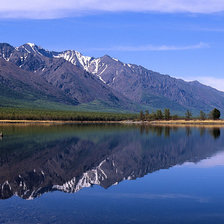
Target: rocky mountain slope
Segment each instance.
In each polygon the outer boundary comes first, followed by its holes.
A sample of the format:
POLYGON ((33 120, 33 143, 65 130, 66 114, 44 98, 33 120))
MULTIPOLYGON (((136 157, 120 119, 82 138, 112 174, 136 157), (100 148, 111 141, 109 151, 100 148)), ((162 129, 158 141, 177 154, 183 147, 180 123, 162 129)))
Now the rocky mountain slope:
POLYGON ((7 44, 1 44, 0 51, 1 51, 0 56, 8 63, 16 65, 15 73, 18 73, 17 78, 22 77, 21 71, 24 71, 24 75, 28 73, 31 79, 38 79, 45 80, 51 87, 48 94, 53 95, 57 92, 63 93, 67 98, 67 100, 63 100, 65 104, 68 101, 73 101, 73 105, 95 102, 97 101, 104 104, 108 107, 114 107, 120 109, 126 109, 133 104, 121 94, 117 93, 108 86, 103 83, 95 76, 90 73, 79 67, 74 65, 62 58, 58 58, 50 57, 51 53, 37 47, 37 46, 30 44, 26 44, 18 48, 14 48, 7 44), (19 74, 18 69, 20 72, 19 74))
POLYGON ((57 54, 57 57, 62 57, 75 65, 79 66, 89 72, 98 76, 101 81, 122 94, 131 100, 140 104, 149 105, 153 107, 162 108, 168 107, 180 109, 180 106, 185 108, 208 111, 215 107, 222 109, 224 108, 224 93, 213 88, 203 85, 197 81, 189 82, 179 79, 173 78, 168 75, 163 75, 145 68, 137 65, 124 63, 107 55, 97 58, 84 57, 75 51, 67 51, 57 54))
POLYGON ((56 89, 38 74, 34 75, 30 72, 23 70, 12 63, 4 60, 0 58, 0 91, 1 93, 0 100, 1 98, 0 105, 10 104, 10 100, 14 99, 13 103, 18 105, 23 102, 30 103, 30 105, 35 101, 46 103, 48 102, 52 102, 71 105, 75 105, 79 102, 75 99, 70 98, 65 95, 63 91, 60 91, 56 89))
POLYGON ((25 71, 32 72, 33 75, 38 75, 45 79, 48 83, 65 94, 68 98, 78 102, 80 104, 85 103, 89 103, 98 101, 113 107, 133 110, 148 109, 169 108, 174 111, 184 111, 188 109, 195 111, 203 110, 207 112, 215 107, 224 111, 224 93, 213 88, 203 85, 196 81, 192 82, 186 82, 180 79, 176 79, 169 76, 160 74, 137 65, 124 63, 107 55, 99 58, 87 57, 76 51, 71 50, 60 52, 48 51, 34 44, 28 43, 16 48, 8 44, 0 44, 0 57, 7 61, 11 62, 25 71))

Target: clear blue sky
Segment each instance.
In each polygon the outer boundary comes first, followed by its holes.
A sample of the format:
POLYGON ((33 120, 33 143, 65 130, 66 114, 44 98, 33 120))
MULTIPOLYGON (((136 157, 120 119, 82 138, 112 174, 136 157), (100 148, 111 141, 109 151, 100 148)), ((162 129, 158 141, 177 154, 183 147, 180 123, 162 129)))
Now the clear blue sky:
MULTIPOLYGON (((16 46, 22 45, 27 42, 31 42, 50 50, 60 50, 72 49, 77 50, 85 55, 97 57, 108 54, 124 62, 138 64, 142 65, 147 68, 153 70, 176 77, 180 77, 186 80, 193 80, 197 79, 202 82, 224 90, 224 13, 220 12, 215 9, 211 12, 207 10, 213 7, 201 8, 205 11, 193 12, 191 8, 183 12, 180 10, 163 11, 158 9, 154 10, 119 10, 115 8, 114 10, 95 10, 89 9, 88 13, 79 13, 84 11, 79 9, 59 13, 61 5, 54 13, 50 12, 34 12, 32 17, 32 7, 24 17, 20 9, 15 8, 13 12, 0 8, 0 13, 3 12, 4 16, 0 16, 0 42, 6 42, 16 46)), ((195 1, 191 0, 193 6, 195 1)))

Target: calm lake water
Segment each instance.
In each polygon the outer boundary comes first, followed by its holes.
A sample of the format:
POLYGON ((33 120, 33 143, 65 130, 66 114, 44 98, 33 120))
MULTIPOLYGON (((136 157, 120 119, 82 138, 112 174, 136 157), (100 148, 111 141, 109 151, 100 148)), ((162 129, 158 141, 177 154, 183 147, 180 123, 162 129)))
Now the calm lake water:
POLYGON ((224 129, 214 128, 182 128, 106 125, 99 125, 33 126, 0 126, 0 131, 6 134, 0 141, 0 223, 76 223, 80 224, 119 223, 173 223, 204 223, 224 223, 224 129))

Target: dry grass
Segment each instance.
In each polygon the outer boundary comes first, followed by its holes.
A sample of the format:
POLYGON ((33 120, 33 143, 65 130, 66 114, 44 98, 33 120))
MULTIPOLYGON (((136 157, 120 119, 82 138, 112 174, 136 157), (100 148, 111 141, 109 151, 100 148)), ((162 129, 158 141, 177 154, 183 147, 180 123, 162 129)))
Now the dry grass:
POLYGON ((154 125, 171 126, 196 126, 217 127, 224 126, 224 120, 171 120, 167 121, 153 121, 149 122, 150 125, 154 125))
POLYGON ((14 124, 23 125, 34 125, 32 124, 39 125, 46 125, 63 124, 80 124, 85 123, 83 124, 94 123, 100 124, 98 123, 121 123, 118 121, 69 121, 51 120, 0 120, 0 125, 10 125, 14 124))
POLYGON ((146 125, 157 126, 163 126, 182 127, 204 127, 211 128, 220 127, 224 127, 224 120, 166 120, 146 121, 135 121, 127 120, 125 121, 121 121, 121 123, 126 124, 146 125))
POLYGON ((112 123, 131 124, 138 124, 142 125, 142 124, 146 125, 159 126, 174 126, 181 127, 192 126, 197 127, 195 126, 202 127, 204 126, 209 127, 220 127, 224 126, 224 120, 172 120, 164 121, 166 120, 148 121, 134 121, 130 120, 122 121, 70 121, 50 120, 0 120, 0 125, 45 125, 66 124, 86 124, 90 123, 92 124, 97 123, 95 124, 104 123, 109 123, 114 124, 112 123))

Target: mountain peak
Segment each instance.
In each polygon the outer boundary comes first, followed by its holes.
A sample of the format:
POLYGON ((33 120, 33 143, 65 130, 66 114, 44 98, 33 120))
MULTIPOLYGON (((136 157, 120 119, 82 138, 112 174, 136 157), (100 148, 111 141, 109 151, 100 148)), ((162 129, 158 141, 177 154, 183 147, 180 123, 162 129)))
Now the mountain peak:
POLYGON ((33 43, 25 43, 31 47, 35 47, 36 45, 33 43))
POLYGON ((42 48, 33 43, 27 43, 21 46, 23 46, 28 47, 34 50, 35 49, 40 49, 42 48))
POLYGON ((131 102, 153 108, 164 108, 172 106, 171 110, 182 111, 186 109, 210 111, 214 106, 221 110, 224 108, 224 93, 203 85, 196 81, 190 82, 173 78, 167 75, 163 75, 140 66, 132 64, 126 64, 108 55, 101 57, 95 58, 82 55, 80 52, 73 50, 62 51, 62 52, 49 51, 37 46, 33 43, 27 43, 17 48, 4 43, 0 45, 0 58, 13 63, 24 70, 43 76, 52 85, 64 92, 67 96, 75 98, 79 103, 89 102, 93 100, 105 100, 114 104, 116 98, 125 99, 124 101, 131 102), (118 97, 112 97, 115 92, 118 97))
POLYGON ((102 59, 112 59, 112 60, 114 59, 110 56, 106 54, 106 55, 103 56, 102 59))
POLYGON ((27 43, 17 48, 17 50, 22 49, 27 53, 30 53, 28 54, 32 53, 42 55, 40 52, 41 49, 43 49, 39 47, 33 43, 27 43))
POLYGON ((0 46, 4 47, 2 46, 8 47, 12 47, 13 49, 13 46, 7 43, 0 43, 0 46))

